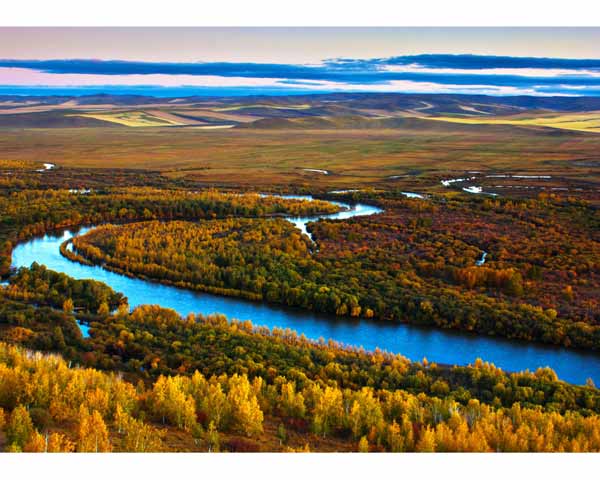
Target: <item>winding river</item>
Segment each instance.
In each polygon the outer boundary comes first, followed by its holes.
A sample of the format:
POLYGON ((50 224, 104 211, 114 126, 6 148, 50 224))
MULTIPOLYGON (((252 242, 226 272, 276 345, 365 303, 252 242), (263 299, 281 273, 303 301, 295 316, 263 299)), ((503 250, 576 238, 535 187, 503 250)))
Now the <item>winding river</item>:
MULTIPOLYGON (((59 248, 61 243, 75 235, 84 233, 94 227, 88 227, 73 231, 66 230, 62 233, 32 239, 16 246, 12 258, 14 267, 30 266, 32 262, 38 262, 56 271, 63 272, 77 279, 92 278, 105 283, 127 296, 131 307, 143 304, 155 304, 174 309, 183 316, 191 312, 206 314, 218 312, 232 318, 251 320, 252 324, 292 329, 312 339, 331 339, 347 345, 361 346, 368 350, 380 349, 401 354, 413 360, 427 359, 438 363, 464 365, 471 363, 477 358, 481 358, 509 371, 533 370, 539 367, 548 366, 554 369, 562 380, 583 385, 588 377, 600 384, 600 355, 555 347, 450 331, 359 319, 338 318, 317 313, 191 291, 135 278, 131 278, 93 266, 88 266, 73 262, 60 255, 59 248)), ((312 217, 287 218, 306 234, 306 224, 319 218, 339 219, 378 213, 378 208, 363 204, 351 206, 336 202, 348 209, 335 214, 312 217)))

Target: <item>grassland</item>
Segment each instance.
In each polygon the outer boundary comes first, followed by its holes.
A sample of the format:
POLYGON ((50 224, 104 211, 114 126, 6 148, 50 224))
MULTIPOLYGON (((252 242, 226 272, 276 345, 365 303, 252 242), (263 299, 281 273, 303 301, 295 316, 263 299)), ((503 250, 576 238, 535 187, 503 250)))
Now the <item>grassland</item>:
MULTIPOLYGON (((81 169, 131 169, 153 171, 172 179, 189 179, 205 184, 257 187, 290 186, 318 191, 327 189, 368 187, 420 189, 441 189, 440 180, 472 171, 487 173, 514 173, 534 175, 552 175, 555 188, 561 188, 561 180, 579 183, 585 188, 598 188, 600 135, 561 130, 536 130, 504 125, 463 126, 440 122, 428 122, 441 125, 439 130, 408 129, 272 130, 250 129, 207 130, 195 128, 106 128, 4 129, 0 138, 0 148, 3 160, 14 162, 49 162, 61 167, 81 169), (322 169, 330 171, 331 175, 322 175, 302 169, 322 169)), ((487 180, 488 185, 500 184, 502 179, 487 180)))
POLYGON ((464 124, 487 125, 537 126, 578 131, 600 133, 600 112, 580 112, 582 113, 562 114, 549 114, 532 116, 528 115, 527 116, 493 117, 427 117, 428 120, 432 120, 464 124))

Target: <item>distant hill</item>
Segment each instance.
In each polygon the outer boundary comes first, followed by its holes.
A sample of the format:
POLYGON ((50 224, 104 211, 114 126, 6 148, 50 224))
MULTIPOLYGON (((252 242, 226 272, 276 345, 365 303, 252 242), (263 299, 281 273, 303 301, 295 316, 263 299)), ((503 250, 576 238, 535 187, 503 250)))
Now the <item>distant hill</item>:
POLYGON ((65 128, 88 127, 114 127, 119 125, 110 122, 74 115, 77 112, 52 110, 48 111, 28 113, 4 114, 0 114, 0 128, 65 128))
POLYGON ((430 110, 434 113, 465 112, 460 106, 478 106, 492 110, 501 110, 505 113, 510 110, 523 110, 577 111, 600 110, 600 97, 553 97, 531 96, 501 96, 446 94, 365 93, 332 93, 322 94, 278 96, 210 97, 197 96, 168 98, 136 95, 103 94, 76 96, 40 96, 0 95, 0 108, 4 108, 4 102, 25 103, 33 102, 40 104, 54 105, 69 102, 79 105, 103 104, 129 106, 159 104, 216 106, 221 105, 276 105, 280 106, 306 104, 312 107, 330 107, 334 104, 342 105, 348 108, 397 109, 413 109, 430 110))
MULTIPOLYGON (((474 119, 508 118, 510 124, 514 116, 522 124, 524 116, 544 117, 548 115, 597 113, 600 109, 600 97, 554 97, 435 94, 369 93, 333 93, 306 95, 234 97, 188 97, 162 98, 140 95, 122 95, 106 94, 75 96, 32 96, 0 95, 0 128, 103 127, 114 127, 116 123, 103 120, 112 115, 120 115, 130 110, 141 116, 169 119, 163 123, 165 127, 179 127, 220 125, 267 129, 280 128, 424 128, 442 130, 448 127, 431 125, 426 119, 432 117, 442 117, 451 122, 454 118, 466 119, 465 124, 474 119)), ((597 130, 597 120, 588 116, 583 121, 597 130)), ((568 118, 570 125, 579 128, 580 118, 568 118)), ((558 128, 566 128, 562 118, 553 124, 558 128)), ((156 122, 145 122, 144 127, 157 126, 156 122)), ((462 129, 477 128, 481 126, 463 125, 462 129)), ((541 123, 549 123, 546 118, 541 123)))
POLYGON ((355 116, 341 116, 339 117, 311 117, 287 119, 283 118, 267 118, 244 124, 239 124, 234 128, 241 129, 280 130, 291 129, 320 130, 361 129, 391 129, 448 133, 481 133, 486 132, 492 134, 515 134, 525 129, 529 130, 534 129, 540 134, 559 135, 567 132, 562 130, 533 126, 500 125, 457 123, 444 122, 422 118, 401 117, 381 118, 374 118, 355 116))

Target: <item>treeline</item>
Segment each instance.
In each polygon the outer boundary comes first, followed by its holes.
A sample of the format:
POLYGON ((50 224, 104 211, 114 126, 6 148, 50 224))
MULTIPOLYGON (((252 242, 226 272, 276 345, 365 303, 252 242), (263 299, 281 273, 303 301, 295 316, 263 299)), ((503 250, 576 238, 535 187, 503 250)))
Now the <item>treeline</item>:
POLYGON ((600 412, 600 391, 590 386, 575 386, 559 381, 551 369, 541 369, 535 372, 508 374, 490 364, 479 362, 470 367, 444 367, 428 363, 414 363, 399 355, 377 352, 370 354, 358 349, 346 348, 331 342, 318 344, 298 336, 294 331, 252 326, 249 321, 228 323, 224 316, 214 315, 207 317, 190 315, 183 321, 175 311, 154 306, 139 306, 131 314, 109 317, 101 323, 92 323, 90 343, 93 352, 81 360, 88 365, 108 369, 122 369, 150 377, 188 372, 198 370, 206 376, 235 373, 261 377, 271 381, 279 375, 292 379, 301 385, 310 380, 336 384, 344 388, 359 389, 364 386, 394 390, 401 389, 416 394, 423 393, 453 398, 465 404, 473 397, 486 404, 509 406, 516 402, 529 406, 539 406, 552 411, 578 410, 584 413, 600 412))
POLYGON ((298 215, 310 215, 318 213, 333 213, 339 209, 336 205, 320 200, 310 201, 280 198, 255 194, 241 194, 222 192, 210 189, 193 191, 131 187, 127 189, 109 189, 95 190, 86 194, 72 193, 67 190, 34 190, 4 191, 0 193, 0 276, 9 272, 12 248, 18 241, 58 229, 90 224, 99 224, 109 222, 126 222, 134 220, 167 219, 203 219, 233 216, 260 216, 285 214, 298 215))
MULTIPOLYGON (((134 385, 116 376, 91 369, 69 368, 60 357, 34 354, 0 343, 0 429, 5 431, 8 451, 55 452, 165 451, 172 448, 168 429, 178 432, 179 451, 182 437, 189 440, 190 450, 260 450, 260 444, 252 440, 263 436, 265 418, 281 418, 276 434, 282 451, 288 449, 288 431, 305 430, 307 439, 333 437, 344 440, 346 448, 364 452, 373 451, 407 452, 462 451, 494 452, 507 451, 600 451, 600 418, 595 415, 587 417, 571 412, 564 414, 520 407, 518 403, 509 408, 494 408, 474 400, 462 405, 453 400, 366 387, 354 390, 308 381, 302 388, 282 376, 269 383, 257 376, 251 382, 246 375, 221 375, 208 378, 197 372, 187 376, 161 376, 151 385, 134 385), (223 432, 237 434, 248 440, 223 442, 223 432)), ((307 441, 304 450, 311 447, 307 441)))

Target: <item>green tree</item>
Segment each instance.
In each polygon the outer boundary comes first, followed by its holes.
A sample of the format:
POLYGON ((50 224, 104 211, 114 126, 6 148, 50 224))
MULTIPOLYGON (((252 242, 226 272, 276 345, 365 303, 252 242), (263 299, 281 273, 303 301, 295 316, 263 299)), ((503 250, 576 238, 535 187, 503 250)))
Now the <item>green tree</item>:
POLYGON ((207 448, 209 452, 220 452, 220 443, 219 434, 213 422, 210 422, 206 435, 207 448))
POLYGON ((19 404, 12 412, 6 427, 6 432, 8 443, 15 446, 18 450, 22 450, 25 445, 29 440, 35 430, 31 419, 29 413, 25 407, 19 404))

